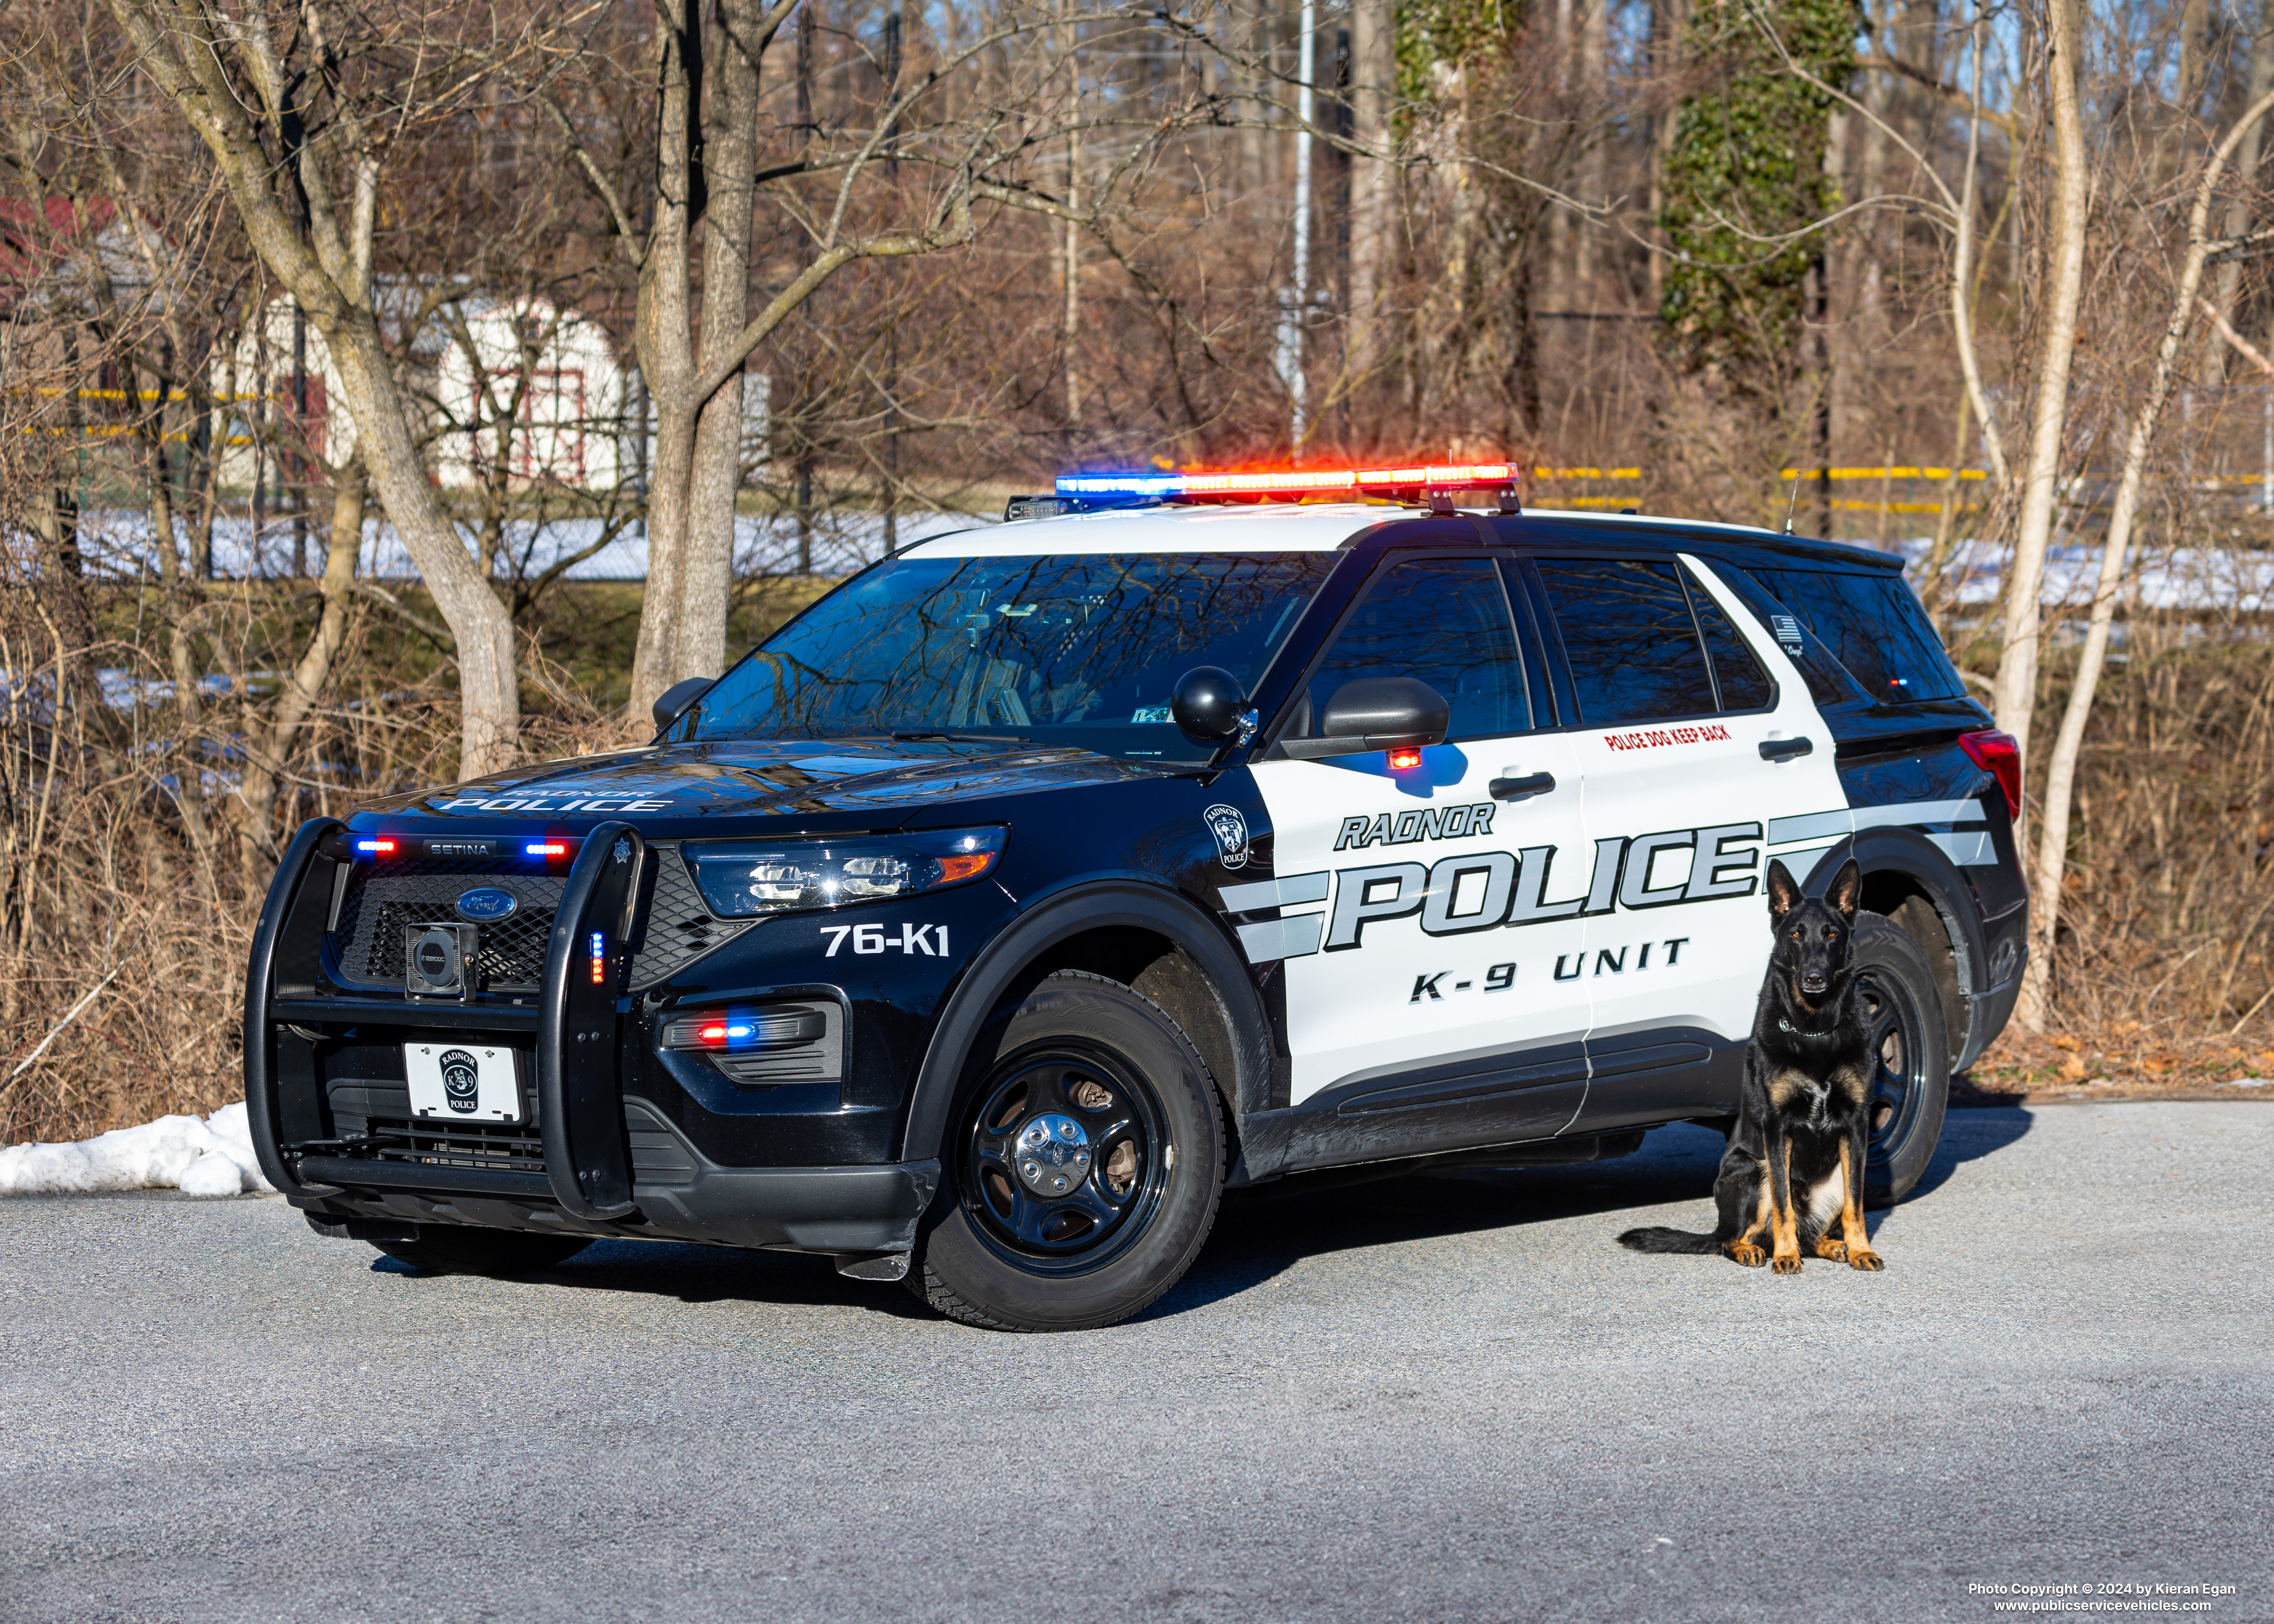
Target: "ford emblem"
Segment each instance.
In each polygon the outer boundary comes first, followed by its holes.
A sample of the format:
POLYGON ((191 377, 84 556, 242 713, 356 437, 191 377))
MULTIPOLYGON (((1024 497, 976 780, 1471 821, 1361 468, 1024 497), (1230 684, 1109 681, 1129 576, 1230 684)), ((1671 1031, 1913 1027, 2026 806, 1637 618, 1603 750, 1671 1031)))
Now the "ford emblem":
POLYGON ((485 887, 470 890, 459 895, 453 907, 459 917, 471 922, 482 923, 502 920, 515 912, 518 906, 518 898, 506 891, 496 888, 485 887))

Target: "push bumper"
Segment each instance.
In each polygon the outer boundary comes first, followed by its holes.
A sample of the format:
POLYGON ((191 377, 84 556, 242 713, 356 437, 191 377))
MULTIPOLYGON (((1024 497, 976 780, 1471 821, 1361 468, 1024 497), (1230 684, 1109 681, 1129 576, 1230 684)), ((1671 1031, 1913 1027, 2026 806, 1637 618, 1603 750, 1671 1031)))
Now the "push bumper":
POLYGON ((541 1002, 534 1008, 347 997, 306 983, 308 968, 320 964, 334 872, 324 838, 344 827, 335 820, 313 820, 301 829, 282 862, 257 929, 245 993, 245 1094, 255 1151, 267 1178, 317 1222, 446 1222, 840 1253, 907 1252, 939 1181, 937 1162, 757 1169, 712 1165, 681 1140, 654 1182, 640 1177, 627 1139, 629 1124, 651 1134, 669 1130, 642 1101, 627 1102, 614 1058, 621 1010, 614 986, 597 986, 584 971, 594 932, 614 948, 621 943, 638 866, 636 833, 606 823, 587 837, 568 876, 549 949, 541 1002), (533 1036, 542 1173, 352 1155, 327 1136, 323 1086, 299 1030, 339 1023, 361 1026, 454 1026, 533 1036))

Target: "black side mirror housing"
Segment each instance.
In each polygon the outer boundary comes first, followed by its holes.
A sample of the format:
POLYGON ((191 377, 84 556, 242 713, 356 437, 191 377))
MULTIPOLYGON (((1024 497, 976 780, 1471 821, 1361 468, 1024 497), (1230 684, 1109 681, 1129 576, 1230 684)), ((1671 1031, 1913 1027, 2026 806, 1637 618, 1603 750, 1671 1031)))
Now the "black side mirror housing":
POLYGON ((1239 734, 1248 702, 1237 679, 1229 672, 1216 666, 1199 666, 1186 673, 1179 679, 1172 695, 1171 718, 1186 736, 1198 742, 1222 743, 1239 734))
POLYGON ((1410 676, 1355 679, 1337 690, 1323 709, 1317 738, 1281 740, 1279 748, 1291 758, 1306 759, 1442 743, 1449 726, 1449 704, 1428 684, 1410 676))
POLYGON ((670 727, 698 698, 714 685, 716 679, 690 678, 672 685, 653 703, 651 713, 657 733, 660 733, 670 727))

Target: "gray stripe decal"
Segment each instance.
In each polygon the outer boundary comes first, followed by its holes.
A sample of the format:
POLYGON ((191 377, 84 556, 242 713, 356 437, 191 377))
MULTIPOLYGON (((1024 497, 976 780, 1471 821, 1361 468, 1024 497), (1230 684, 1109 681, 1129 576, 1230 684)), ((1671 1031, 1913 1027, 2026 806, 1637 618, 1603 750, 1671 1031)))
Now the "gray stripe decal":
POLYGON ((1324 902, 1329 895, 1330 875, 1327 870, 1224 887, 1221 893, 1221 905, 1225 912, 1244 913, 1272 906, 1324 902))
POLYGON ((1279 920, 1238 926, 1237 934, 1248 961, 1254 964, 1290 958, 1312 955, 1318 952, 1326 916, 1321 914, 1307 914, 1279 920))
POLYGON ((1992 866, 1998 861, 1990 833, 1986 830, 1977 831, 1962 831, 1953 833, 1929 833, 1927 838, 1942 850, 1954 864, 1962 866, 1992 866))
POLYGON ((1768 824, 1767 841, 1771 846, 1835 838, 1872 828, 1938 823, 1982 822, 1986 816, 1977 799, 1901 803, 1773 819, 1768 824))

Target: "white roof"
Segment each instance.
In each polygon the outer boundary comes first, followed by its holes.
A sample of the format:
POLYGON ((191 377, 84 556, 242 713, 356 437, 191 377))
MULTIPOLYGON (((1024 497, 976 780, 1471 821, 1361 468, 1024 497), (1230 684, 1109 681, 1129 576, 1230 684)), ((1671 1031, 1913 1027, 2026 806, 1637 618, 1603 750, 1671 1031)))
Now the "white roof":
POLYGON ((1362 503, 1157 506, 1020 521, 949 533, 902 549, 902 557, 944 559, 1168 553, 1289 553, 1336 551, 1360 530, 1390 520, 1413 516, 1411 510, 1362 503))
MULTIPOLYGON (((1356 503, 1204 504, 1149 506, 990 524, 940 535, 901 550, 904 557, 945 559, 1162 553, 1284 553, 1334 551, 1362 530, 1384 523, 1427 515, 1411 507, 1356 503)), ((1636 515, 1526 508, 1525 517, 1599 524, 1662 525, 1668 515, 1636 515)), ((1756 527, 1683 520, 1684 527, 1758 538, 1766 533, 1756 527)))

